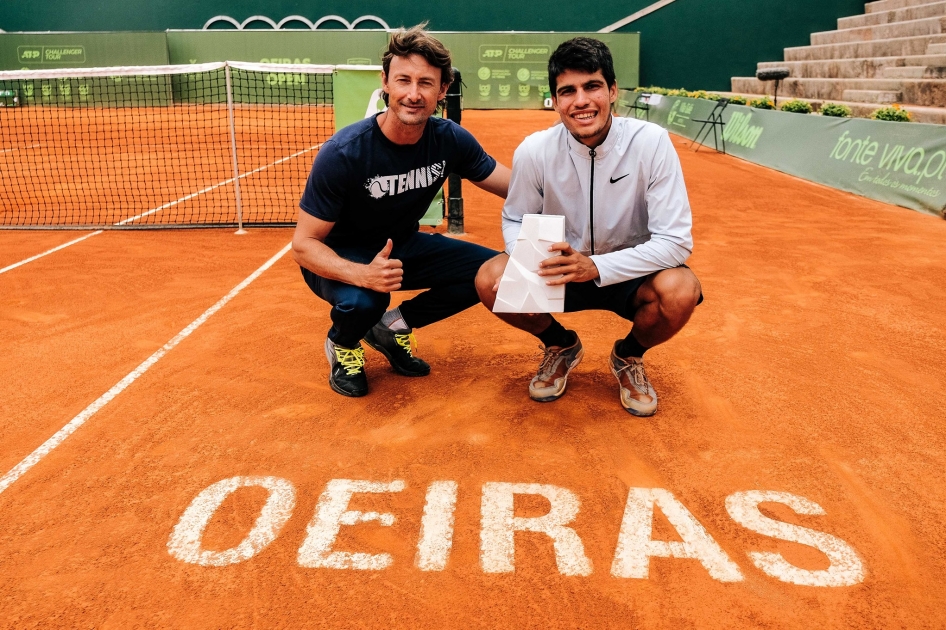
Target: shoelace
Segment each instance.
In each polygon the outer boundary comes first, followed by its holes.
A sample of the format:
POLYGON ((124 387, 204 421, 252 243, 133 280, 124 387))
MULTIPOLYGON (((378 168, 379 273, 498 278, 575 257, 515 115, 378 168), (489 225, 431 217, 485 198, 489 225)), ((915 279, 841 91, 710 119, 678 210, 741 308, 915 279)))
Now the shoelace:
POLYGON ((366 362, 363 347, 351 349, 336 346, 335 351, 336 357, 341 365, 345 368, 347 375, 351 376, 360 372, 366 362))
POLYGON ((416 349, 418 347, 416 338, 413 333, 403 334, 399 334, 395 333, 394 338, 396 343, 406 351, 408 355, 412 357, 412 349, 416 349))
POLYGON ((617 371, 619 375, 622 372, 627 372, 630 376, 632 383, 640 390, 646 393, 649 389, 648 382, 644 368, 644 364, 641 362, 631 362, 626 364, 617 371))
POLYGON ((551 371, 555 362, 564 350, 564 348, 548 349, 541 345, 538 348, 544 352, 544 357, 538 369, 538 372, 543 378, 551 375, 551 371))

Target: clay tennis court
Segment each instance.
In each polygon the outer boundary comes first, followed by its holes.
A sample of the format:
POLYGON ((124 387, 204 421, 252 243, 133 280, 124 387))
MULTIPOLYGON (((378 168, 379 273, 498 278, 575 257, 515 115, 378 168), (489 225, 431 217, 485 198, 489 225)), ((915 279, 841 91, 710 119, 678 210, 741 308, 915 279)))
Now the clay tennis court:
MULTIPOLYGON (((434 366, 426 379, 399 378, 378 353, 368 352, 369 397, 348 400, 330 391, 322 348, 330 309, 310 293, 287 253, 234 295, 232 291, 288 245, 292 230, 105 232, 0 274, 0 475, 15 467, 167 343, 178 342, 0 493, 0 624, 4 627, 699 628, 935 628, 946 624, 944 509, 946 505, 946 324, 946 221, 811 184, 711 151, 694 152, 675 136, 693 206, 696 249, 690 261, 707 296, 682 334, 647 354, 648 373, 661 398, 657 416, 640 420, 623 411, 606 361, 612 342, 628 330, 608 312, 564 315, 561 320, 578 331, 587 351, 563 398, 553 404, 532 403, 525 390, 540 358, 536 339, 501 324, 481 306, 419 331, 419 354, 434 366), (188 538, 186 511, 205 489, 234 477, 254 477, 211 510, 201 538, 188 538), (362 555, 325 565, 328 504, 342 507, 330 551, 372 555, 385 568, 354 569, 362 555), (831 552, 756 531, 766 518, 794 525, 831 552), (763 498, 753 531, 729 514, 753 496, 763 498), (782 564, 764 573, 749 553, 779 554, 782 564), (800 514, 775 498, 790 495, 824 512, 800 514), (276 538, 245 544, 259 517, 276 538), (228 294, 231 298, 183 338, 175 337, 228 294), (655 502, 652 533, 639 517, 648 497, 655 502), (187 559, 243 559, 224 566, 204 566, 187 559), (529 522, 547 531, 515 531, 529 522)), ((556 120, 552 112, 464 112, 464 123, 494 156, 508 164, 520 139, 556 120)), ((0 231, 0 270, 79 237, 82 233, 0 231)), ((465 238, 500 248, 499 200, 467 185, 465 238)))

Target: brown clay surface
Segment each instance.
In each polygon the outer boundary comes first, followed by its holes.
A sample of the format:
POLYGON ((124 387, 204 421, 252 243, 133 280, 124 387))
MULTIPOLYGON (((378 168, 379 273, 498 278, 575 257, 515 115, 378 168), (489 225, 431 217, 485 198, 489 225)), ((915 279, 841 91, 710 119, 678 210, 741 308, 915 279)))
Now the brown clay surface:
POLYGON ((28 235, 16 230, 6 230, 0 229, 0 269, 67 243, 90 233, 92 231, 52 231, 32 232, 28 235))
MULTIPOLYGON (((628 628, 632 627, 935 628, 944 625, 944 516, 946 313, 945 221, 841 193, 710 152, 693 153, 676 137, 693 205, 697 248, 690 263, 703 282, 706 299, 680 336, 647 353, 648 372, 662 400, 654 418, 637 420, 622 411, 605 357, 627 326, 609 313, 563 315, 581 335, 587 352, 563 399, 546 405, 530 402, 525 389, 538 361, 537 340, 502 325, 480 306, 419 332, 420 354, 434 365, 430 378, 407 380, 392 374, 381 356, 368 350, 371 395, 351 401, 329 391, 321 345, 329 324, 327 307, 309 292, 288 256, 281 260, 0 496, 0 627, 628 628), (185 564, 167 554, 168 537, 190 501, 211 483, 237 475, 276 476, 292 481, 298 495, 294 513, 275 541, 255 558, 223 568, 185 564), (560 576, 550 541, 542 534, 516 533, 516 572, 487 575, 480 566, 480 499, 484 482, 552 483, 577 493, 582 507, 573 524, 595 569, 588 577, 560 576), (742 582, 719 583, 694 559, 653 558, 648 579, 614 578, 609 572, 629 487, 666 488, 690 510, 742 571, 742 582), (735 523, 723 507, 726 496, 741 490, 777 490, 806 497, 825 508, 823 516, 800 516, 774 503, 764 509, 772 517, 833 534, 855 548, 867 570, 863 583, 841 588, 798 587, 762 574, 747 558, 748 551, 776 551, 802 569, 825 569, 827 557, 809 547, 757 535, 735 523), (398 520, 391 528, 369 523, 343 527, 334 549, 393 555, 393 566, 380 571, 304 569, 295 560, 319 496, 330 479, 405 480, 407 489, 397 494, 355 495, 350 509, 394 513, 398 520), (424 572, 413 566, 426 487, 439 479, 459 482, 453 551, 444 572, 424 572)), ((225 232, 104 234, 0 276, 0 401, 0 473, 8 469, 288 242, 290 231, 277 230, 237 237, 225 232)), ((506 164, 521 138, 555 120, 548 112, 464 112, 464 124, 506 164)), ((223 503, 204 534, 204 549, 235 547, 250 530, 266 497, 261 489, 243 489, 223 503)), ((500 202, 466 185, 467 238, 498 248, 500 202)), ((516 502, 516 516, 540 516, 549 502, 526 498, 516 502)), ((47 235, 0 233, 3 242, 36 240, 35 254, 49 246, 47 235)), ((658 512, 654 539, 676 540, 673 529, 658 512)))

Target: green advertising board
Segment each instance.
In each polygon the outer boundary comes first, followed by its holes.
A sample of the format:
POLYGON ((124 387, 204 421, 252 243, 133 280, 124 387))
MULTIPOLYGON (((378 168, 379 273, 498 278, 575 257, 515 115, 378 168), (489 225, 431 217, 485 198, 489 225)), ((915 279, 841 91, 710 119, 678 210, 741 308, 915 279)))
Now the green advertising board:
POLYGON ((65 77, 18 79, 0 78, 0 91, 17 93, 17 106, 104 107, 166 106, 172 103, 171 77, 160 75, 156 76, 127 76, 107 77, 69 76, 65 77))
MULTIPOLYGON (((593 36, 606 42, 612 50, 618 85, 627 88, 637 87, 639 75, 639 33, 570 33, 434 32, 451 51, 454 65, 461 71, 465 86, 464 107, 468 109, 541 109, 548 88, 547 63, 552 51, 562 42, 577 36, 593 36)), ((168 31, 167 36, 168 55, 171 64, 187 64, 229 60, 289 64, 369 65, 378 64, 389 35, 381 31, 244 31, 168 31)))
POLYGON ((0 70, 33 70, 63 68, 78 68, 145 65, 166 65, 168 61, 167 43, 165 33, 89 33, 78 32, 74 33, 0 33, 0 70))
MULTIPOLYGON (((758 109, 729 104, 723 112, 725 146, 727 153, 795 176, 874 199, 943 217, 946 198, 946 126, 913 123, 901 123, 849 118, 836 118, 758 109)), ((663 96, 651 103, 649 111, 634 110, 629 107, 636 97, 635 93, 622 91, 618 106, 618 114, 644 117, 676 134, 693 140, 717 102, 710 100, 663 96)), ((708 144, 713 144, 711 131, 708 144)))
POLYGON ((385 106, 380 93, 380 66, 371 66, 364 69, 347 68, 343 67, 337 69, 334 80, 333 93, 335 103, 334 112, 335 128, 337 130, 384 110, 385 106))
POLYGON ((350 65, 379 65, 381 52, 387 42, 387 33, 379 31, 322 30, 318 31, 287 30, 281 31, 246 30, 236 31, 172 31, 166 33, 167 54, 171 64, 187 64, 224 61, 245 61, 258 63, 350 65))
POLYGON ((639 74, 639 35, 635 33, 559 33, 528 32, 524 33, 480 32, 435 32, 435 36, 450 49, 454 64, 461 72, 465 86, 463 104, 465 109, 542 109, 549 89, 547 66, 549 57, 558 45, 571 38, 581 36, 595 37, 605 42, 612 51, 618 85, 625 88, 637 87, 639 74))

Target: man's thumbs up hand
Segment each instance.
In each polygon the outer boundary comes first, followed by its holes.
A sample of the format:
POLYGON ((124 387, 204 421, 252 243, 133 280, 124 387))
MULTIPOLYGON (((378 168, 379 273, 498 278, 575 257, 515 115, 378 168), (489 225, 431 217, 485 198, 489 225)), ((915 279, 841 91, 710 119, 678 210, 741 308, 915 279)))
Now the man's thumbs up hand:
POLYGON ((403 276, 402 264, 400 260, 390 258, 393 247, 393 241, 389 238, 385 245, 369 264, 365 266, 360 286, 379 292, 388 293, 400 289, 403 276))

